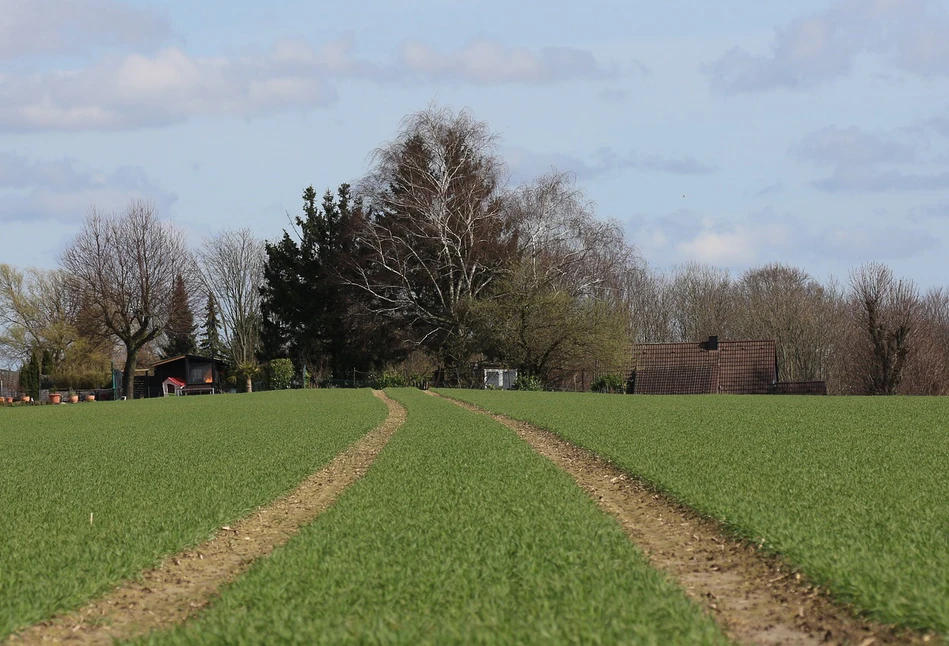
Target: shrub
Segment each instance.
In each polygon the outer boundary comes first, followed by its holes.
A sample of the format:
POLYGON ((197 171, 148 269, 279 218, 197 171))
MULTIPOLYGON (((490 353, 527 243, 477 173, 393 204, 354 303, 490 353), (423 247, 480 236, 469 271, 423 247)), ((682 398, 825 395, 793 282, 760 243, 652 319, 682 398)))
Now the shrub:
POLYGON ((425 375, 416 373, 409 376, 409 385, 417 388, 423 390, 427 390, 429 387, 429 378, 425 375))
POLYGON ((540 391, 544 389, 544 385, 539 377, 526 374, 518 374, 511 388, 512 390, 531 391, 540 391))
POLYGON ((403 375, 397 372, 389 371, 385 371, 380 375, 376 376, 374 380, 375 388, 380 390, 391 387, 403 387, 406 385, 406 381, 403 375))
POLYGON ((625 392, 625 385, 623 380, 619 375, 613 374, 605 374, 594 379, 591 385, 591 389, 593 392, 617 394, 625 392))
POLYGON ((292 361, 286 358, 272 359, 269 364, 268 377, 268 387, 273 390, 280 390, 290 388, 293 380, 295 371, 292 361))

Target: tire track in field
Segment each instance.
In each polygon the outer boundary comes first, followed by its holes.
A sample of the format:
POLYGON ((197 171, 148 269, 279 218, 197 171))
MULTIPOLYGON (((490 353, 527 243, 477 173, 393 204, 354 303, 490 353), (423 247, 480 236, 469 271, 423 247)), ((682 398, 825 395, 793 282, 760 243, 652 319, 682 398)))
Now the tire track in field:
POLYGON ((168 557, 156 568, 143 572, 138 580, 126 582, 105 596, 76 611, 35 625, 9 637, 8 644, 112 644, 115 639, 127 639, 143 635, 154 629, 167 628, 183 622, 212 601, 221 585, 235 579, 256 560, 271 553, 328 508, 347 487, 364 475, 390 438, 406 419, 406 409, 380 391, 372 392, 388 406, 388 415, 383 423, 336 457, 331 463, 309 477, 292 492, 230 526, 222 527, 214 537, 199 546, 168 557))
POLYGON ((730 638, 743 643, 795 645, 814 644, 884 644, 943 643, 938 636, 876 623, 857 617, 853 610, 836 604, 821 590, 811 584, 780 559, 762 554, 755 547, 730 537, 720 524, 668 499, 598 456, 538 427, 494 413, 462 401, 430 393, 471 411, 488 416, 509 427, 535 450, 572 476, 603 510, 617 518, 629 538, 642 550, 653 565, 666 572, 713 616, 730 638))

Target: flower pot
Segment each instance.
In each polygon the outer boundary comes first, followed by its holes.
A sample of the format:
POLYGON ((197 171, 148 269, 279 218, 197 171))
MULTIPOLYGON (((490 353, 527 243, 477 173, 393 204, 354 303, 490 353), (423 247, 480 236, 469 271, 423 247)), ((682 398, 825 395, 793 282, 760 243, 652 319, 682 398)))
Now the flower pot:
POLYGON ((13 397, 6 397, 5 399, 6 403, 11 404, 13 403, 14 399, 13 397))
POLYGON ((61 394, 59 393, 51 393, 49 396, 49 400, 51 404, 60 404, 61 402, 61 394))
POLYGON ((69 397, 69 402, 72 403, 78 403, 79 399, 78 395, 72 395, 70 396, 69 397))
POLYGON ((95 394, 85 395, 85 401, 90 402, 95 401, 95 394))
POLYGON ((31 401, 31 397, 27 395, 25 395, 21 397, 21 401, 25 403, 29 403, 31 401))

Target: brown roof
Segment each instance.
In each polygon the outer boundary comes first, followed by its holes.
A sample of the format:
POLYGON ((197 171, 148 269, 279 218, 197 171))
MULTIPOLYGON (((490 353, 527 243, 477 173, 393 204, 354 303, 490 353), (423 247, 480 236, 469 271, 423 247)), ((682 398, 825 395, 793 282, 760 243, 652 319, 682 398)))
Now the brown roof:
POLYGON ((634 388, 636 394, 705 394, 718 391, 715 379, 717 372, 718 353, 713 354, 703 349, 704 344, 694 343, 667 343, 663 344, 638 344, 633 352, 636 366, 634 388))
POLYGON ((634 351, 636 366, 633 393, 642 394, 768 394, 777 381, 776 347, 774 340, 752 340, 748 341, 721 341, 716 344, 708 342, 690 343, 638 344, 634 351))
POLYGON ((754 341, 720 341, 719 380, 718 387, 721 394, 768 394, 777 380, 778 375, 776 353, 776 344, 774 340, 758 340, 754 341))

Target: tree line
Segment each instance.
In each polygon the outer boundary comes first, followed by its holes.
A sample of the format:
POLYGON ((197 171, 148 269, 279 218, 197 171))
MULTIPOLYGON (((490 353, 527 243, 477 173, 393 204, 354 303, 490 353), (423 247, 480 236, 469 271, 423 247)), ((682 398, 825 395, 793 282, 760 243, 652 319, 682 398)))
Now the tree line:
POLYGON ((222 231, 191 251, 178 228, 158 218, 149 202, 133 201, 118 215, 92 209, 55 270, 20 269, 0 264, 0 352, 62 386, 95 382, 117 360, 124 366, 128 393, 136 365, 191 351, 226 360, 228 380, 249 391, 273 360, 281 360, 281 384, 289 382, 285 367, 292 362, 298 385, 328 382, 353 374, 396 372, 429 382, 463 385, 472 384, 478 365, 505 365, 547 387, 566 387, 579 370, 631 370, 632 344, 721 338, 775 339, 782 381, 826 380, 831 392, 855 394, 949 394, 949 291, 935 288, 925 293, 878 262, 855 268, 844 282, 817 280, 799 268, 774 263, 734 276, 722 269, 692 262, 665 273, 648 266, 615 220, 601 218, 569 174, 552 171, 520 186, 510 186, 494 133, 469 113, 433 107, 405 118, 394 138, 375 150, 367 176, 321 195, 311 186, 302 191, 302 211, 275 241, 259 241, 248 230, 222 231))

